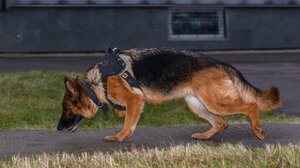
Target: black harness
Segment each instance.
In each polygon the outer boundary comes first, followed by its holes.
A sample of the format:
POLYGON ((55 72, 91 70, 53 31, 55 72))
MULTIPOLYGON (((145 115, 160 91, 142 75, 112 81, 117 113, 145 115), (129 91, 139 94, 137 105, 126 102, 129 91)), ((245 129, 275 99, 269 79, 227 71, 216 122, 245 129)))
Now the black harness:
MULTIPOLYGON (((135 87, 140 89, 140 85, 138 81, 126 70, 126 64, 124 60, 117 54, 119 50, 118 48, 114 48, 112 51, 111 48, 106 48, 105 53, 105 60, 99 66, 99 70, 101 73, 101 78, 105 92, 105 95, 108 102, 115 108, 119 110, 125 111, 127 107, 113 103, 108 97, 107 88, 107 83, 108 77, 117 75, 121 75, 121 76, 131 87, 135 87)), ((109 111, 108 106, 102 102, 98 100, 97 96, 96 95, 87 82, 83 80, 82 83, 87 94, 91 100, 95 103, 97 107, 102 109, 105 115, 109 111)))
POLYGON ((107 105, 107 104, 102 103, 104 102, 99 101, 95 93, 91 88, 90 84, 88 83, 84 80, 81 81, 83 82, 81 82, 84 87, 84 89, 86 92, 88 96, 96 105, 98 109, 101 108, 101 110, 105 113, 103 114, 107 114, 109 110, 108 106, 107 105))

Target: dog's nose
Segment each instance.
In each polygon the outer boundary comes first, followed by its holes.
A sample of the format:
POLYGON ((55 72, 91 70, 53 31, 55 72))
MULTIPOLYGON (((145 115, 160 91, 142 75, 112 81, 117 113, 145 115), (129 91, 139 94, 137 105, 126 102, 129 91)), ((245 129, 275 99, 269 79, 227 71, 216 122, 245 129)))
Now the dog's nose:
POLYGON ((62 131, 63 129, 64 128, 60 125, 62 124, 58 124, 57 129, 58 131, 62 131))
POLYGON ((63 123, 61 122, 59 122, 57 126, 57 130, 60 131, 64 131, 66 129, 63 123))

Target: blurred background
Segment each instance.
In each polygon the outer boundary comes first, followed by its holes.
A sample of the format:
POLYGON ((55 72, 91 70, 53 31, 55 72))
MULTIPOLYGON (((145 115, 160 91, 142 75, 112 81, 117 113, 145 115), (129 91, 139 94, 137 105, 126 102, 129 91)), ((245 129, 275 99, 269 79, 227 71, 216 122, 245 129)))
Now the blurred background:
POLYGON ((292 49, 300 47, 300 0, 0 0, 0 52, 90 52, 103 51, 106 46, 117 46, 122 49, 137 48, 162 47, 195 50, 219 50, 264 49, 292 49))

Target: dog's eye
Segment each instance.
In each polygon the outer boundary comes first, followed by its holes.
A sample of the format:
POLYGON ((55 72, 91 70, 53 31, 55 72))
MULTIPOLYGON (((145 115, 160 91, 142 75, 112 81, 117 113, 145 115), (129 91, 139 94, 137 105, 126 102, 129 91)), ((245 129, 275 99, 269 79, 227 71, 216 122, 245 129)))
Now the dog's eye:
POLYGON ((67 113, 68 109, 67 107, 63 106, 63 113, 67 113))
POLYGON ((73 106, 74 105, 77 105, 78 103, 77 99, 75 97, 72 101, 73 106))

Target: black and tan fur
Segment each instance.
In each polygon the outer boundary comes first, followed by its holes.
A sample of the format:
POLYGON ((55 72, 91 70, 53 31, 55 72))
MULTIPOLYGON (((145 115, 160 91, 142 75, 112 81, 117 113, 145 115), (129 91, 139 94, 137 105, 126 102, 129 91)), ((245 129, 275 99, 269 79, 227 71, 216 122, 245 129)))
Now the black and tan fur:
MULTIPOLYGON (((251 119, 253 133, 260 139, 265 139, 259 121, 258 110, 271 110, 281 106, 281 98, 278 89, 272 85, 267 91, 262 91, 256 88, 246 81, 240 72, 230 65, 202 55, 198 53, 186 51, 180 51, 172 49, 153 49, 134 49, 121 51, 119 55, 126 61, 127 65, 126 69, 141 83, 141 90, 136 88, 132 88, 119 76, 113 76, 108 78, 108 96, 114 103, 126 106, 127 111, 114 110, 117 115, 125 118, 123 129, 116 135, 104 137, 108 141, 120 141, 129 136, 134 132, 145 102, 157 104, 170 100, 180 98, 184 98, 192 112, 198 116, 209 121, 213 125, 211 129, 203 133, 196 133, 191 136, 196 139, 209 139, 214 135, 220 133, 227 128, 227 123, 221 116, 239 113, 247 115, 251 119)), ((66 76, 65 83, 67 91, 63 101, 63 106, 66 110, 61 119, 68 118, 80 115, 86 118, 90 119, 94 117, 97 111, 95 104, 88 98, 79 79, 72 81, 66 76)), ((92 85, 92 89, 96 92, 98 99, 107 104, 101 80, 101 75, 98 68, 99 62, 86 72, 85 76, 85 80, 92 85)))

